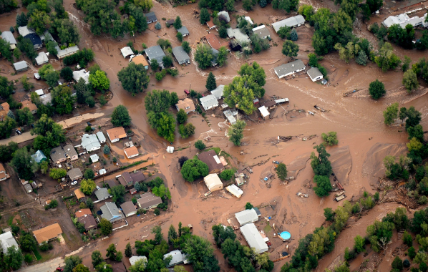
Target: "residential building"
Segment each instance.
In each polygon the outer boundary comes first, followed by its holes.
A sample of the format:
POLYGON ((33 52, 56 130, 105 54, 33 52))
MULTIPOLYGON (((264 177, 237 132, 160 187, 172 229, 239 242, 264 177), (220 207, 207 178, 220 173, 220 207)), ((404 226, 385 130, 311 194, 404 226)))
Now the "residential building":
POLYGON ((150 12, 145 14, 144 14, 147 20, 148 25, 149 24, 152 23, 157 22, 157 18, 154 12, 150 12))
POLYGON ((46 105, 50 104, 52 100, 52 96, 51 93, 46 93, 48 94, 45 94, 41 96, 40 95, 40 100, 42 104, 46 105))
POLYGON ((145 193, 143 194, 142 194, 140 199, 137 200, 138 205, 140 208, 148 210, 149 209, 157 207, 158 205, 162 203, 162 199, 161 198, 156 196, 151 193, 145 193))
POLYGON ((38 56, 35 58, 36 64, 40 66, 49 62, 49 60, 48 55, 44 52, 39 52, 38 56))
POLYGON ((127 135, 124 128, 122 127, 117 127, 110 129, 106 131, 107 134, 109 138, 112 143, 117 142, 121 139, 127 137, 127 135))
POLYGON ((61 49, 58 45, 54 48, 57 50, 57 54, 56 55, 58 59, 61 59, 74 54, 78 52, 79 51, 79 47, 77 45, 63 49, 61 49))
POLYGON ((89 215, 85 215, 78 218, 78 222, 84 225, 84 226, 86 230, 87 231, 91 229, 93 229, 97 227, 97 223, 93 215, 91 214, 87 214, 89 215))
POLYGON ((7 173, 5 169, 3 164, 1 162, 0 165, 0 181, 2 181, 8 179, 10 177, 7 173))
POLYGON ((305 70, 306 66, 304 64, 301 60, 295 60, 295 61, 288 63, 282 65, 274 68, 274 70, 279 79, 305 70))
POLYGON ((129 159, 139 156, 139 152, 136 146, 133 146, 129 147, 125 149, 124 148, 124 152, 127 158, 129 159))
POLYGON ((143 172, 139 171, 136 171, 129 173, 131 178, 132 178, 134 184, 138 182, 139 184, 139 182, 143 182, 146 178, 143 172))
POLYGON ((311 67, 307 72, 308 76, 310 77, 313 82, 323 79, 323 74, 321 73, 317 67, 311 67))
POLYGON ((1 34, 1 38, 10 44, 10 49, 13 50, 16 48, 16 43, 17 45, 16 39, 14 37, 13 33, 9 31, 3 31, 1 34))
POLYGON ((132 201, 127 201, 121 205, 121 208, 126 217, 129 217, 136 214, 137 212, 137 210, 135 206, 132 201))
POLYGON ((223 111, 224 114, 226 118, 232 126, 233 125, 237 122, 235 121, 237 121, 235 117, 238 113, 236 110, 233 111, 229 109, 230 110, 227 110, 223 111))
POLYGON ((209 191, 213 192, 216 191, 223 189, 223 184, 218 175, 216 174, 210 174, 205 177, 204 176, 204 181, 209 191))
POLYGON ((150 63, 154 59, 156 59, 159 65, 163 68, 163 57, 165 57, 166 56, 164 52, 160 46, 158 45, 147 48, 145 51, 145 53, 150 63))
POLYGON ((83 177, 82 170, 81 172, 80 168, 74 168, 70 170, 67 173, 67 174, 71 181, 74 181, 82 178, 83 177))
POLYGON ((114 272, 127 272, 127 270, 123 262, 115 262, 111 263, 111 264, 113 271, 114 272))
POLYGON ((228 12, 226 11, 219 11, 217 15, 220 21, 223 20, 227 23, 231 22, 230 21, 230 17, 228 12))
POLYGON ((45 160, 47 161, 47 158, 41 150, 38 150, 34 153, 36 154, 31 155, 32 159, 37 163, 40 163, 45 160))
POLYGON ((80 189, 81 188, 74 190, 74 193, 76 197, 79 201, 83 201, 86 197, 80 189))
POLYGON ((177 30, 177 32, 181 33, 183 37, 185 37, 189 35, 190 34, 186 26, 183 26, 177 30))
POLYGON ((101 188, 96 190, 94 191, 96 192, 94 192, 98 200, 104 200, 109 198, 112 196, 108 193, 108 189, 106 188, 101 188))
POLYGON ((198 155, 198 159, 207 164, 209 168, 209 172, 212 173, 217 173, 221 172, 224 168, 224 167, 215 151, 213 150, 208 150, 210 151, 203 152, 198 155))
POLYGON ((230 192, 233 195, 238 198, 240 198, 242 196, 243 192, 239 187, 234 184, 231 185, 226 187, 226 190, 230 192))
POLYGON ((249 36, 245 34, 240 31, 240 29, 236 29, 228 28, 227 31, 228 37, 231 38, 235 38, 240 44, 245 43, 249 43, 251 42, 249 36))
POLYGON ((428 22, 425 22, 425 21, 427 17, 427 13, 425 13, 423 17, 421 17, 415 16, 411 18, 405 13, 394 16, 390 16, 382 22, 382 26, 383 25, 388 28, 396 24, 400 26, 401 28, 405 29, 406 25, 410 24, 414 27, 421 25, 424 27, 428 27, 428 22))
POLYGON ((259 107, 258 110, 259 110, 262 117, 264 119, 268 118, 270 114, 268 110, 265 106, 261 106, 263 107, 259 107))
POLYGON ((218 86, 217 87, 217 88, 211 91, 211 94, 214 95, 217 100, 221 99, 223 96, 224 89, 225 85, 220 85, 218 86))
POLYGON ((145 57, 142 55, 138 55, 133 57, 132 56, 131 61, 137 65, 139 64, 143 65, 146 70, 148 70, 149 66, 149 64, 145 57))
POLYGON ((106 139, 102 131, 98 131, 96 134, 97 137, 101 145, 102 144, 106 142, 106 139))
POLYGON ((213 95, 208 95, 201 98, 200 97, 200 102, 205 111, 206 110, 207 110, 218 107, 218 102, 217 98, 213 95))
POLYGON ((96 154, 94 154, 90 156, 90 158, 93 164, 94 163, 95 163, 99 161, 99 156, 96 154))
POLYGON ((67 145, 63 147, 63 149, 65 153, 66 157, 72 161, 74 161, 78 159, 78 155, 75 149, 71 144, 67 144, 67 145))
POLYGON ((39 245, 40 245, 44 242, 47 242, 56 238, 63 233, 61 228, 59 224, 57 223, 50 225, 41 229, 40 229, 33 231, 33 233, 39 245))
POLYGON ((193 100, 188 98, 184 98, 186 99, 181 100, 180 99, 176 105, 177 110, 180 111, 178 110, 182 109, 188 114, 195 111, 195 106, 193 100))
POLYGON ((129 258, 129 260, 131 264, 131 266, 135 264, 138 261, 143 260, 146 264, 147 262, 147 257, 145 256, 131 256, 133 257, 129 258))
POLYGON ((124 187, 129 187, 134 185, 134 182, 130 174, 131 173, 125 172, 124 171, 118 179, 121 185, 126 186, 124 187))
POLYGON ((3 254, 6 254, 9 247, 15 246, 18 250, 19 247, 18 244, 15 239, 11 231, 10 231, 0 234, 0 244, 2 247, 3 254))
POLYGON ((22 72, 28 70, 29 67, 28 66, 26 62, 27 61, 21 61, 19 62, 13 63, 14 68, 17 73, 20 72, 22 72))
POLYGON ((31 193, 33 190, 32 186, 31 185, 27 183, 27 184, 24 185, 24 188, 27 193, 31 193))
POLYGON ((260 25, 252 29, 253 33, 262 39, 270 38, 270 32, 268 28, 264 25, 260 25))
POLYGON ((37 109, 38 109, 36 105, 33 103, 32 102, 30 99, 25 99, 27 100, 21 101, 22 106, 21 109, 28 108, 32 114, 36 114, 37 113, 37 109))
POLYGON ((88 72, 84 69, 82 69, 78 71, 73 71, 73 78, 77 83, 81 78, 86 82, 84 83, 89 84, 89 70, 88 72))
POLYGON ((251 223, 258 221, 258 216, 255 210, 251 209, 248 209, 237 213, 235 213, 235 216, 240 225, 242 226, 246 224, 251 223))
POLYGON ((107 220, 112 223, 113 223, 120 220, 124 218, 123 214, 120 211, 117 207, 115 203, 110 202, 106 202, 105 205, 101 206, 100 210, 101 208, 102 213, 101 217, 107 220))
POLYGON ((129 56, 134 55, 134 53, 132 49, 130 48, 132 47, 127 46, 121 49, 120 50, 124 58, 127 58, 129 56))
POLYGON ((174 250, 164 255, 163 258, 164 260, 169 257, 173 257, 172 258, 167 267, 172 267, 179 264, 184 263, 182 264, 187 264, 188 262, 187 257, 186 259, 186 254, 184 254, 179 250, 174 250))
POLYGON ((3 102, 5 103, 0 104, 0 121, 3 121, 5 117, 6 117, 10 110, 10 107, 8 103, 7 102, 3 102))
POLYGON ((104 181, 109 187, 110 189, 120 184, 115 180, 117 179, 110 179, 105 181, 104 181))
POLYGON ((79 211, 75 212, 75 217, 78 218, 82 217, 83 216, 92 214, 91 210, 88 208, 84 208, 86 209, 80 209, 79 211))
POLYGON ((296 27, 298 27, 304 24, 305 22, 305 20, 303 16, 302 15, 299 15, 292 17, 282 20, 278 22, 273 23, 272 26, 277 34, 280 28, 286 26, 291 28, 296 27))
POLYGON ((59 164, 66 161, 67 157, 66 159, 65 153, 62 147, 60 146, 58 147, 54 147, 56 148, 51 149, 50 154, 51 159, 55 164, 59 164))
POLYGON ((186 64, 184 65, 190 64, 190 56, 186 53, 182 47, 183 46, 177 46, 172 49, 172 52, 175 58, 180 65, 186 64))
POLYGON ((218 50, 222 47, 224 47, 228 48, 228 42, 226 41, 220 41, 218 37, 214 34, 216 33, 211 33, 205 36, 205 37, 209 45, 214 49, 218 50))
POLYGON ((96 135, 94 134, 84 134, 82 137, 81 142, 81 146, 89 152, 99 150, 101 146, 96 135))
POLYGON ((268 251, 268 247, 264 239, 253 223, 250 223, 240 227, 240 230, 247 242, 250 248, 254 248, 255 252, 258 254, 268 251))
POLYGON ((30 39, 35 49, 38 50, 42 48, 42 41, 39 35, 34 32, 34 30, 30 29, 26 26, 22 26, 24 27, 18 27, 18 32, 22 37, 30 39))

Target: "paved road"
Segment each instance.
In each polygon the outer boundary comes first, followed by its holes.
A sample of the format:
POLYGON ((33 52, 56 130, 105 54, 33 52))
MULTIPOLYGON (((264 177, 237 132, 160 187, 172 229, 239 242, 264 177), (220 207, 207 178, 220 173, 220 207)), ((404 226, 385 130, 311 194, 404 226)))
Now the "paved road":
POLYGON ((22 272, 54 272, 56 268, 62 266, 62 267, 65 265, 64 260, 62 257, 59 257, 40 264, 30 266, 28 267, 22 268, 19 270, 17 271, 22 272))
POLYGON ((25 132, 20 135, 18 135, 5 139, 0 140, 0 145, 6 145, 10 142, 12 141, 18 143, 18 144, 30 140, 34 139, 37 135, 31 135, 30 131, 26 132, 25 132))

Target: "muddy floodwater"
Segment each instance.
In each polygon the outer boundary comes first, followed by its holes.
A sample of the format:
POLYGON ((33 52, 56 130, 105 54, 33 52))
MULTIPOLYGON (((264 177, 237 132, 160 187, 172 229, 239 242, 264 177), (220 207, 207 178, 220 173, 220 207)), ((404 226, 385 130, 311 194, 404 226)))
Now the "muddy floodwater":
MULTIPOLYGON (((161 18, 171 19, 180 16, 183 24, 190 30, 190 36, 185 38, 194 50, 201 37, 207 34, 207 30, 193 15, 192 11, 198 8, 196 4, 173 8, 169 5, 164 6, 154 1, 154 11, 162 25, 162 30, 155 30, 152 23, 144 34, 115 40, 106 36, 94 37, 83 19, 83 13, 73 6, 74 0, 64 0, 64 6, 74 23, 78 26, 81 36, 80 47, 91 48, 95 53, 95 60, 110 78, 113 97, 105 107, 96 110, 109 114, 116 105, 125 105, 130 112, 135 132, 153 139, 153 150, 149 151, 156 166, 166 179, 166 183, 171 190, 172 198, 169 210, 146 222, 143 215, 139 223, 114 233, 111 237, 93 243, 77 252, 84 260, 84 264, 92 268, 90 254, 95 248, 104 252, 110 243, 116 243, 118 250, 124 250, 126 243, 153 237, 150 231, 153 226, 161 224, 165 238, 170 224, 177 226, 179 222, 193 225, 194 233, 213 241, 211 227, 216 224, 228 225, 227 219, 243 209, 247 201, 256 206, 261 206, 262 217, 270 216, 281 229, 291 232, 292 239, 288 244, 276 241, 270 251, 272 261, 288 246, 292 254, 300 239, 324 223, 323 210, 328 207, 335 208, 341 204, 333 201, 333 195, 323 198, 317 197, 313 190, 313 172, 310 166, 309 157, 314 145, 321 144, 321 132, 337 131, 339 144, 326 150, 330 153, 334 172, 345 189, 348 200, 361 195, 364 190, 374 194, 372 186, 384 173, 382 161, 386 155, 398 155, 407 152, 404 143, 408 140, 403 126, 386 127, 383 122, 383 112, 388 105, 397 102, 403 107, 414 106, 422 115, 422 125, 426 130, 428 109, 426 105, 427 91, 425 82, 420 82, 421 88, 409 96, 402 85, 402 70, 383 72, 371 61, 366 67, 340 60, 337 53, 328 54, 320 63, 328 70, 329 84, 325 86, 312 82, 306 74, 300 74, 291 80, 278 79, 272 68, 291 61, 281 53, 282 42, 272 29, 273 44, 279 44, 260 54, 253 54, 247 59, 238 59, 235 54, 229 54, 227 66, 200 71, 194 62, 186 67, 178 67, 179 74, 175 79, 167 75, 160 83, 152 76, 146 92, 133 97, 121 87, 116 74, 128 64, 118 50, 133 40, 135 48, 141 51, 143 42, 149 47, 155 45, 159 38, 169 39, 174 47, 179 45, 173 28, 166 28, 161 18), (182 141, 177 134, 175 147, 192 147, 170 154, 166 153, 167 142, 159 137, 148 125, 144 105, 145 93, 154 89, 165 89, 184 97, 183 89, 192 89, 204 93, 207 74, 212 71, 217 80, 217 85, 230 83, 242 64, 258 62, 266 72, 265 98, 274 96, 288 98, 290 103, 277 108, 273 118, 265 121, 254 115, 247 123, 242 147, 234 147, 225 135, 226 127, 224 116, 207 114, 208 124, 200 115, 190 114, 189 119, 196 127, 196 135, 182 141), (178 158, 182 156, 192 157, 198 152, 192 145, 197 139, 208 140, 206 146, 219 147, 228 153, 240 167, 251 166, 253 171, 248 182, 242 187, 244 194, 239 200, 224 192, 217 192, 205 199, 206 188, 202 182, 189 183, 184 181, 179 171, 178 158), (275 178, 269 188, 262 179, 269 173, 274 171, 272 160, 283 161, 296 178, 285 186, 275 178), (383 82, 388 94, 377 102, 368 97, 368 84, 377 79, 383 82), (288 142, 278 142, 278 136, 299 136, 288 142), (308 198, 297 198, 297 192, 308 194, 308 198), (322 107, 326 112, 315 111, 314 105, 322 107), (343 94, 354 91, 359 91, 345 98, 343 94), (307 114, 307 110, 315 112, 314 116, 307 114), (306 110, 302 114, 294 110, 306 110), (311 135, 317 136, 305 141, 311 135)), ((351 239, 357 234, 345 230, 337 241, 336 249, 321 261, 317 271, 322 271, 347 247, 352 247, 351 239)), ((300 50, 297 58, 307 63, 308 53, 313 52, 311 41, 313 27, 302 26, 297 29, 300 50)), ((284 17, 282 13, 268 8, 262 9, 257 6, 253 12, 244 12, 239 5, 237 14, 250 16, 255 23, 272 24, 274 16, 284 17)), ((374 220, 399 206, 394 204, 382 205, 371 210, 368 217, 359 223, 366 226, 372 224, 374 220)), ((398 57, 409 56, 414 62, 423 56, 419 51, 406 50, 393 46, 398 57)), ((0 26, 3 30, 14 24, 17 11, 0 16, 0 26)), ((363 23, 354 33, 377 43, 363 23)), ((218 249, 216 253, 223 271, 228 271, 227 265, 218 249)), ((312 3, 317 7, 325 6, 336 9, 332 2, 312 3)), ((275 272, 288 260, 275 262, 275 272)), ((6 62, 1 61, 1 69, 11 69, 6 62)), ((50 61, 60 70, 61 62, 50 61)), ((364 226, 359 232, 362 236, 366 230, 364 226)), ((375 16, 370 23, 381 20, 375 16)), ((232 19, 232 26, 236 26, 236 20, 232 19)), ((267 235, 272 238, 273 230, 267 235)), ((20 75, 9 78, 17 79, 20 75)))

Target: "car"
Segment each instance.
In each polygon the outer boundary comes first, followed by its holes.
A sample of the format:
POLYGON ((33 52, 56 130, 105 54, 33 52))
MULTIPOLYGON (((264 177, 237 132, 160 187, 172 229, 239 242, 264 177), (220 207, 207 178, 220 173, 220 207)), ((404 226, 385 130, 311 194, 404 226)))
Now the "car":
POLYGON ((65 270, 63 268, 59 267, 58 268, 57 267, 55 271, 59 271, 62 272, 65 270))
POLYGON ((72 182, 71 181, 71 185, 76 185, 77 184, 77 180, 76 180, 72 182))
POLYGON ((19 135, 23 134, 22 133, 19 129, 16 129, 16 133, 19 135))
POLYGON ((311 111, 308 111, 309 114, 314 115, 315 113, 311 111))

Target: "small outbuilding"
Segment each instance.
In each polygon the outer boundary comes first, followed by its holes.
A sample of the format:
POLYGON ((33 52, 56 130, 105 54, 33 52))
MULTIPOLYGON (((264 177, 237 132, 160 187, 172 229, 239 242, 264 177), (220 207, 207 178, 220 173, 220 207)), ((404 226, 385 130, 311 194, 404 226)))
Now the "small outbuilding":
POLYGON ((80 189, 81 188, 74 190, 74 193, 77 199, 80 201, 80 200, 85 198, 86 197, 80 189))
POLYGON ((224 89, 225 85, 220 85, 218 86, 217 87, 217 88, 211 91, 211 94, 214 95, 217 100, 222 98, 223 96, 224 89))
POLYGON ((41 163, 43 161, 47 161, 47 158, 41 150, 38 150, 34 153, 36 154, 31 155, 32 159, 37 163, 41 163))
POLYGON ((78 218, 78 222, 84 225, 86 231, 88 231, 97 227, 97 223, 93 215, 91 214, 87 214, 89 215, 85 215, 78 218))
POLYGON ((190 34, 186 26, 183 26, 177 30, 177 32, 181 33, 183 37, 185 37, 189 35, 190 34))
POLYGON ((82 217, 83 216, 92 214, 91 210, 88 208, 84 208, 86 209, 81 209, 76 212, 75 213, 75 217, 78 218, 82 217))
POLYGON ((183 46, 177 46, 172 49, 172 52, 175 58, 180 65, 186 64, 184 65, 190 64, 190 56, 186 53, 182 47, 183 46))
POLYGON ((49 62, 49 60, 48 55, 44 52, 39 52, 38 56, 35 58, 36 64, 40 66, 49 62))
POLYGON ((133 146, 129 147, 125 149, 124 148, 124 152, 127 158, 129 159, 139 156, 139 152, 136 146, 133 146))
POLYGON ((106 139, 102 131, 98 131, 96 134, 97 137, 100 143, 102 144, 106 142, 106 139))
POLYGON ((90 158, 93 164, 94 163, 95 163, 99 161, 99 156, 96 154, 94 154, 90 156, 90 158))
POLYGON ((145 256, 131 256, 133 257, 129 258, 129 260, 131 264, 132 265, 130 266, 135 265, 136 262, 142 260, 143 260, 144 263, 147 263, 147 257, 145 256))
POLYGON ((109 193, 107 188, 101 188, 99 189, 98 189, 94 192, 98 200, 104 200, 109 198, 112 196, 109 193))
POLYGON ((269 117, 270 114, 268 110, 265 106, 260 107, 258 108, 260 112, 263 119, 267 119, 265 118, 269 117))
POLYGON ((88 72, 84 69, 82 69, 78 71, 73 71, 73 78, 77 83, 81 78, 86 82, 84 83, 89 84, 89 72, 88 72))
POLYGON ((16 72, 19 73, 17 72, 22 72, 28 70, 29 67, 28 66, 26 62, 27 61, 22 61, 14 63, 13 62, 13 66, 16 72))
POLYGON ((157 18, 154 12, 150 12, 145 14, 144 14, 147 20, 147 23, 150 24, 156 22, 157 22, 157 18))
POLYGON ((167 266, 168 267, 172 267, 179 264, 187 264, 188 262, 187 258, 186 260, 186 255, 184 254, 179 250, 174 250, 164 255, 163 258, 164 260, 169 257, 173 257, 167 266))
POLYGON ((134 54, 133 49, 132 51, 131 47, 127 46, 121 49, 120 50, 124 58, 126 58, 134 54))
POLYGON ((242 226, 246 224, 251 223, 258 221, 258 216, 255 210, 251 209, 246 209, 246 210, 236 213, 235 212, 235 216, 240 225, 242 226))
POLYGON ((240 188, 233 184, 231 185, 226 187, 226 190, 230 192, 233 195, 238 198, 240 198, 242 196, 243 192, 240 188))
POLYGON ((260 25, 252 29, 253 33, 262 39, 265 39, 270 38, 270 32, 268 28, 264 25, 260 25))
POLYGON ((135 206, 132 201, 128 201, 122 204, 121 203, 121 208, 126 217, 129 217, 136 214, 137 212, 137 210, 135 206))
POLYGON ((308 76, 310 77, 313 82, 315 82, 319 80, 323 79, 323 75, 319 70, 317 67, 311 67, 307 72, 308 76))
POLYGON ((50 154, 51 159, 55 164, 59 164, 66 161, 67 157, 66 158, 65 153, 62 147, 60 146, 51 149, 50 154))
POLYGON ((204 181, 209 191, 213 192, 216 191, 223 189, 223 184, 217 174, 210 174, 205 177, 204 176, 204 181))
POLYGON ((17 45, 16 39, 14 37, 13 33, 10 31, 3 31, 1 34, 1 38, 10 44, 10 49, 13 50, 16 48, 16 43, 17 45))
POLYGON ((205 111, 206 110, 207 110, 218 107, 218 102, 217 98, 213 95, 208 95, 201 98, 200 97, 200 102, 205 111))

